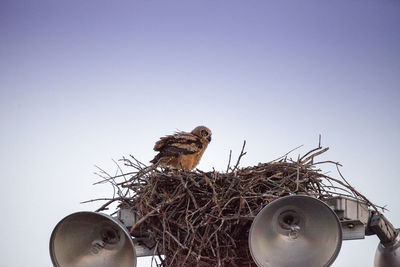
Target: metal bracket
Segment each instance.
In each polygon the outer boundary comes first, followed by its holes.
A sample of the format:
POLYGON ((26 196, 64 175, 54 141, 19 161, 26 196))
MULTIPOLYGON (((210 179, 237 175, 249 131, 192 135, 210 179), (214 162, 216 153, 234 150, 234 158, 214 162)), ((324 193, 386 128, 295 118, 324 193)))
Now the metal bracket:
POLYGON ((331 197, 333 198, 326 199, 325 203, 334 210, 338 217, 341 223, 342 229, 342 236, 343 240, 365 239, 365 228, 369 218, 369 213, 368 207, 366 203, 361 201, 346 197, 331 197))
POLYGON ((366 235, 371 235, 376 234, 384 246, 389 246, 393 245, 396 241, 396 239, 398 236, 398 232, 394 227, 387 219, 386 217, 378 212, 374 211, 371 211, 371 215, 366 229, 366 235))
MULTIPOLYGON (((143 227, 139 227, 132 233, 131 233, 137 257, 151 256, 155 255, 155 244, 154 240, 148 231, 143 227)), ((140 219, 139 215, 135 211, 128 207, 122 207, 118 210, 118 214, 117 216, 120 221, 129 229, 140 219)))

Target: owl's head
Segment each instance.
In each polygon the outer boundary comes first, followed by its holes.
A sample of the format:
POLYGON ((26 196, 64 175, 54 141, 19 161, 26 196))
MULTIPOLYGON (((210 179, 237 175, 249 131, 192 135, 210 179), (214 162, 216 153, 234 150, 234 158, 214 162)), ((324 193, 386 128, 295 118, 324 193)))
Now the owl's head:
POLYGON ((209 142, 211 141, 211 137, 212 133, 210 129, 204 126, 199 126, 194 129, 191 133, 201 138, 201 139, 205 139, 209 142))

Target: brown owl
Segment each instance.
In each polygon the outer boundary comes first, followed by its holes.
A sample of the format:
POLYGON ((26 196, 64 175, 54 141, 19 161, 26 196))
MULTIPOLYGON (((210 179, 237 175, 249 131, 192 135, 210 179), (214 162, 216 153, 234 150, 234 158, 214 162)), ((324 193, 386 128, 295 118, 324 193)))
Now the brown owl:
POLYGON ((179 169, 191 170, 197 166, 204 152, 211 140, 211 130, 204 126, 198 126, 189 133, 187 132, 176 132, 175 134, 166 136, 157 141, 154 147, 154 150, 160 152, 150 162, 158 166, 179 169))

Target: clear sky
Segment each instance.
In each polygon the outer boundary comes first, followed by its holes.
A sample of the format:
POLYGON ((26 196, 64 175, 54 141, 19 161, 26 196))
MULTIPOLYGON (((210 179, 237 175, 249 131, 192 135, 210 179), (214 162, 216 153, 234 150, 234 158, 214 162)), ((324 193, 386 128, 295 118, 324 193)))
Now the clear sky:
MULTIPOLYGON (((147 163, 154 155, 152 148, 156 139, 177 129, 189 131, 202 123, 213 130, 213 140, 198 167, 204 170, 225 170, 230 148, 236 157, 245 138, 248 153, 242 161, 242 167, 269 161, 302 144, 304 148, 294 153, 303 153, 317 145, 320 133, 324 145, 331 148, 323 158, 341 162, 343 173, 353 186, 377 204, 388 206, 387 216, 395 226, 400 227, 398 156, 400 149, 400 2, 395 0, 281 1, 241 0, 165 1, 45 0, 28 1, 0 0, 0 169, 1 173, 0 206, 3 214, 0 223, 1 245, 0 267, 51 266, 48 250, 49 236, 56 223, 68 214, 81 210, 93 210, 101 204, 80 205, 79 201, 111 195, 109 186, 91 186, 99 179, 93 174, 96 164, 112 172, 116 169, 111 160, 132 154, 147 163)), ((345 242, 334 266, 372 266, 378 238, 369 237, 364 240, 345 242)), ((148 266, 142 260, 138 266, 148 266)))

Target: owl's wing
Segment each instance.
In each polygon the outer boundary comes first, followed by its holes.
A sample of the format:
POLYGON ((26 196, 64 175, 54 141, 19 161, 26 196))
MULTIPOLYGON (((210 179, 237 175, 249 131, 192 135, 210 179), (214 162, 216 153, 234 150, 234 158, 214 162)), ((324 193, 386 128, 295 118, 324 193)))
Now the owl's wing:
POLYGON ((194 154, 194 153, 198 152, 202 149, 203 145, 199 138, 189 133, 181 132, 172 135, 166 136, 161 138, 155 143, 154 150, 160 152, 156 156, 151 162, 156 163, 160 158, 165 157, 176 157, 180 155, 194 154))
POLYGON ((169 151, 173 154, 192 154, 198 152, 203 146, 199 138, 189 133, 181 132, 172 135, 163 137, 158 141, 156 143, 154 147, 155 151, 165 152, 169 151))

